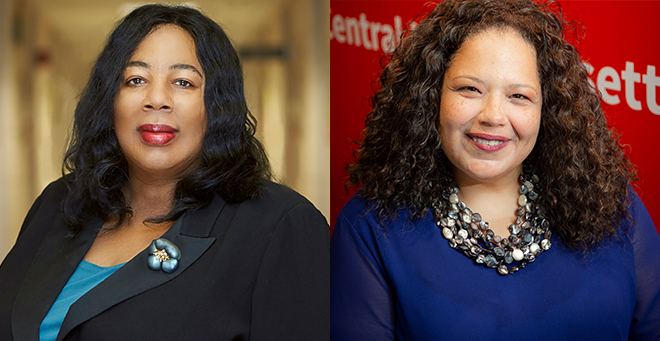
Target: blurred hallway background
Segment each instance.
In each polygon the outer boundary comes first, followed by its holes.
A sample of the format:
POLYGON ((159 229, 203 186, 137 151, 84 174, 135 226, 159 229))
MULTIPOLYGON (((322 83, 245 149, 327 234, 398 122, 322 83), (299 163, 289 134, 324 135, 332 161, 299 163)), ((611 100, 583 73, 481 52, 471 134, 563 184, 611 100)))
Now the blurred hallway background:
MULTIPOLYGON (((16 239, 21 224, 31 204, 47 184, 61 176, 61 162, 77 99, 85 84, 97 56, 117 22, 133 8, 147 2, 114 0, 0 0, 0 161, 0 260, 4 258, 16 239)), ((301 192, 329 218, 329 40, 327 35, 330 13, 329 0, 198 0, 184 4, 197 8, 220 24, 234 43, 242 58, 245 78, 245 89, 249 107, 258 120, 258 137, 265 144, 275 174, 279 181, 301 192)))

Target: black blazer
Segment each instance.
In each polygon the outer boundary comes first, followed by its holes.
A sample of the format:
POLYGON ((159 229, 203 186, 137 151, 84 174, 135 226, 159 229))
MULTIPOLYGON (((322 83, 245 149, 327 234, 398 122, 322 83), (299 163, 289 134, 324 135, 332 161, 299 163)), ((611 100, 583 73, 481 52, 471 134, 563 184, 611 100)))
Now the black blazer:
MULTIPOLYGON (((163 235, 181 249, 179 268, 171 274, 147 269, 147 250, 142 252, 72 305, 64 321, 57 340, 329 340, 329 229, 325 218, 304 197, 281 185, 270 183, 260 198, 230 205, 216 195, 210 207, 185 214, 180 225, 173 227, 163 235)), ((61 179, 47 187, 31 208, 22 227, 16 244, 0 266, 0 340, 38 340, 39 326, 63 287, 90 247, 102 223, 101 218, 90 222, 78 236, 70 237, 65 226, 58 216, 58 210, 65 187, 61 179)))

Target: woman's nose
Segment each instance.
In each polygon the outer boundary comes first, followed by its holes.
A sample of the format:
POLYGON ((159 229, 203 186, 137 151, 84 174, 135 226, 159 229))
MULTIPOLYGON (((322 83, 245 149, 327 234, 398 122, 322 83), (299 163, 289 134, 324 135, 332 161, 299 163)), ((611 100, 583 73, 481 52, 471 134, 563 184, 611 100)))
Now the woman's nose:
POLYGON ((506 116, 503 110, 503 100, 498 95, 494 94, 489 94, 486 99, 484 107, 482 109, 478 117, 478 121, 482 124, 489 126, 496 126, 503 125, 506 120, 506 116))
POLYGON ((152 110, 161 111, 172 111, 172 100, 168 85, 166 82, 152 82, 148 87, 145 92, 145 97, 143 103, 143 110, 148 111, 152 110))

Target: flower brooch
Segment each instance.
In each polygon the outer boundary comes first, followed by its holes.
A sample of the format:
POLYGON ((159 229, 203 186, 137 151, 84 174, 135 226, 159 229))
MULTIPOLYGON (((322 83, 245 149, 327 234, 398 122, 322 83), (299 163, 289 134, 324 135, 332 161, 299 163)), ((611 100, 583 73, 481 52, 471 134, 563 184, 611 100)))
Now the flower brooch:
POLYGON ((160 239, 153 240, 148 249, 149 256, 148 259, 148 266, 150 269, 155 271, 162 270, 167 273, 172 273, 178 268, 178 264, 181 254, 179 248, 170 241, 164 238, 158 238, 160 239))

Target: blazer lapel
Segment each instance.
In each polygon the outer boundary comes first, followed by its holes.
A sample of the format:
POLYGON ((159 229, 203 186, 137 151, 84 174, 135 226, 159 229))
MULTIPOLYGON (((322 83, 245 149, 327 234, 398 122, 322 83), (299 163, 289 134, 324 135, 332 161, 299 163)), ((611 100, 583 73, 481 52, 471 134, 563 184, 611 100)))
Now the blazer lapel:
POLYGON ((88 224, 78 236, 72 238, 64 225, 59 220, 55 221, 48 231, 43 242, 35 252, 38 252, 29 270, 18 294, 12 310, 12 331, 15 340, 39 340, 39 326, 64 286, 88 250, 103 222, 102 219, 95 219, 88 224))
POLYGON ((75 303, 71 307, 62 325, 57 340, 62 340, 72 329, 113 306, 123 301, 167 282, 179 276, 185 269, 191 265, 215 242, 216 238, 209 236, 214 225, 221 224, 222 231, 215 236, 221 239, 235 212, 235 207, 228 205, 229 209, 225 209, 225 202, 217 194, 212 204, 201 210, 184 214, 163 236, 177 246, 181 252, 178 268, 172 273, 150 270, 147 266, 148 251, 144 250, 134 258, 97 286, 84 295, 75 303))

